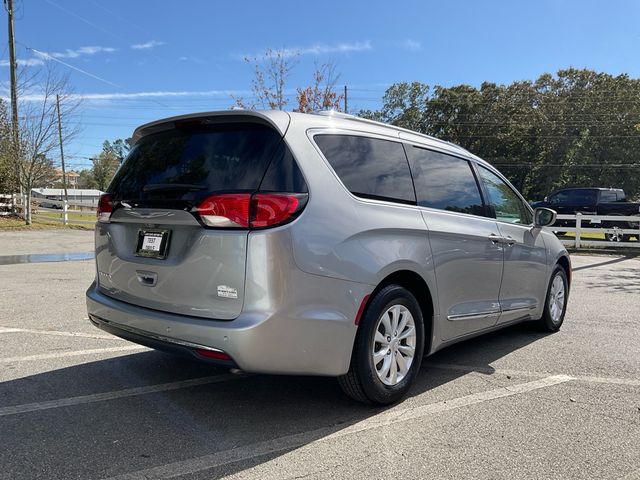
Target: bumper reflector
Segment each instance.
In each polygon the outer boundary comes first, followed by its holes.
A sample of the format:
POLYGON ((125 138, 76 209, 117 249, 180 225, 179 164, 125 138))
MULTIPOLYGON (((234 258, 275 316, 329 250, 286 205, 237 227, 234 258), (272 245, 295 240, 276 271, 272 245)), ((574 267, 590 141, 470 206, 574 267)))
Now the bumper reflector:
POLYGON ((367 303, 370 295, 365 295, 358 310, 355 320, 355 325, 358 326, 367 303))
POLYGON ((197 354, 203 357, 219 360, 231 361, 232 360, 230 356, 224 352, 204 349, 194 349, 197 354))

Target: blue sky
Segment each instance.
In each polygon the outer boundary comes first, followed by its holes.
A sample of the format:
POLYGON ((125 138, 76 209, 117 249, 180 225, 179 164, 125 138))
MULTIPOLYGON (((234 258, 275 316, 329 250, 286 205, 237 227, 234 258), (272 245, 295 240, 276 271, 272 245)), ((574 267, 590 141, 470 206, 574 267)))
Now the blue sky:
MULTIPOLYGON (((159 118, 195 111, 226 109, 233 103, 229 91, 241 94, 250 88, 252 70, 241 58, 262 53, 267 48, 287 48, 302 52, 287 84, 292 91, 309 83, 314 63, 332 60, 340 73, 339 85, 349 85, 349 109, 379 107, 385 88, 395 82, 416 80, 430 84, 452 85, 463 83, 477 86, 483 81, 506 83, 516 80, 529 79, 570 66, 640 77, 640 1, 483 0, 413 1, 332 1, 311 2, 238 0, 233 2, 196 0, 179 2, 160 0, 16 0, 16 35, 18 58, 36 70, 44 60, 31 49, 43 52, 70 66, 57 63, 60 71, 69 73, 75 92, 84 96, 81 116, 76 117, 83 127, 82 133, 67 149, 71 169, 90 167, 89 157, 99 153, 103 140, 128 137, 137 125, 159 118)), ((0 95, 7 96, 8 77, 6 41, 2 43, 0 95)), ((2 21, 2 38, 6 38, 6 21, 2 21)))

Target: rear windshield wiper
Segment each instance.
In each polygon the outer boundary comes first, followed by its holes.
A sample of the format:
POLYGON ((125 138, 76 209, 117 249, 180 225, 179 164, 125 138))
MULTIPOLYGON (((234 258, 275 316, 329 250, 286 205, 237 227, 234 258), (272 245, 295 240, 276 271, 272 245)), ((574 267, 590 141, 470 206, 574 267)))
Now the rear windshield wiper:
POLYGON ((174 184, 148 184, 143 187, 143 192, 171 191, 195 191, 204 190, 208 188, 202 185, 190 184, 185 184, 178 183, 174 184))

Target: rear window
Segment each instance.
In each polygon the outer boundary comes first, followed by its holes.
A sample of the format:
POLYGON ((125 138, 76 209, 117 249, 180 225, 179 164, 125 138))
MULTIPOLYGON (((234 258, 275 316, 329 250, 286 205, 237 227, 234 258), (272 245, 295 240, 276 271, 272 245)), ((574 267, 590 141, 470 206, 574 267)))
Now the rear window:
POLYGON ((315 135, 314 140, 326 158, 349 191, 359 197, 398 201, 405 203, 415 203, 415 195, 410 172, 402 144, 395 142, 359 136, 339 135, 315 135))
POLYGON ((255 124, 236 123, 228 125, 194 126, 157 133, 143 138, 135 145, 110 185, 109 191, 116 201, 138 201, 137 205, 153 203, 165 200, 195 201, 211 192, 257 191, 263 178, 268 173, 270 188, 286 191, 290 188, 300 187, 304 181, 293 158, 278 132, 266 126, 255 124), (273 160, 273 168, 267 170, 273 160))

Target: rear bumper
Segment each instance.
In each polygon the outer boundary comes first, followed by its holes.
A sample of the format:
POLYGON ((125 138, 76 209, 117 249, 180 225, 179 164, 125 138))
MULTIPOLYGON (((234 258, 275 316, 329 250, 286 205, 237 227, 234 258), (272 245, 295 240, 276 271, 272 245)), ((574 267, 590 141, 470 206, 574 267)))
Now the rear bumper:
MULTIPOLYGON (((120 325, 94 315, 89 314, 89 319, 93 325, 111 334, 132 342, 158 350, 192 359, 194 358, 201 361, 231 368, 238 368, 234 361, 216 360, 204 357, 196 353, 196 349, 210 350, 206 346, 194 344, 163 336, 146 332, 140 331, 134 328, 120 325)), ((217 348, 212 350, 220 352, 217 348)))
MULTIPOLYGON (((236 367, 248 372, 278 374, 296 374, 338 376, 348 371, 356 328, 354 322, 360 299, 370 292, 371 286, 316 276, 312 276, 314 283, 324 283, 317 290, 326 294, 320 297, 308 298, 299 290, 299 303, 294 307, 284 307, 277 312, 261 311, 244 312, 232 321, 214 320, 168 313, 137 306, 113 299, 100 292, 94 282, 87 291, 86 298, 89 317, 94 325, 113 334, 131 341, 158 349, 202 359, 193 349, 200 348, 219 350, 228 354, 234 362, 213 362, 231 367, 236 367)), ((305 288, 309 293, 316 288, 305 288)))

